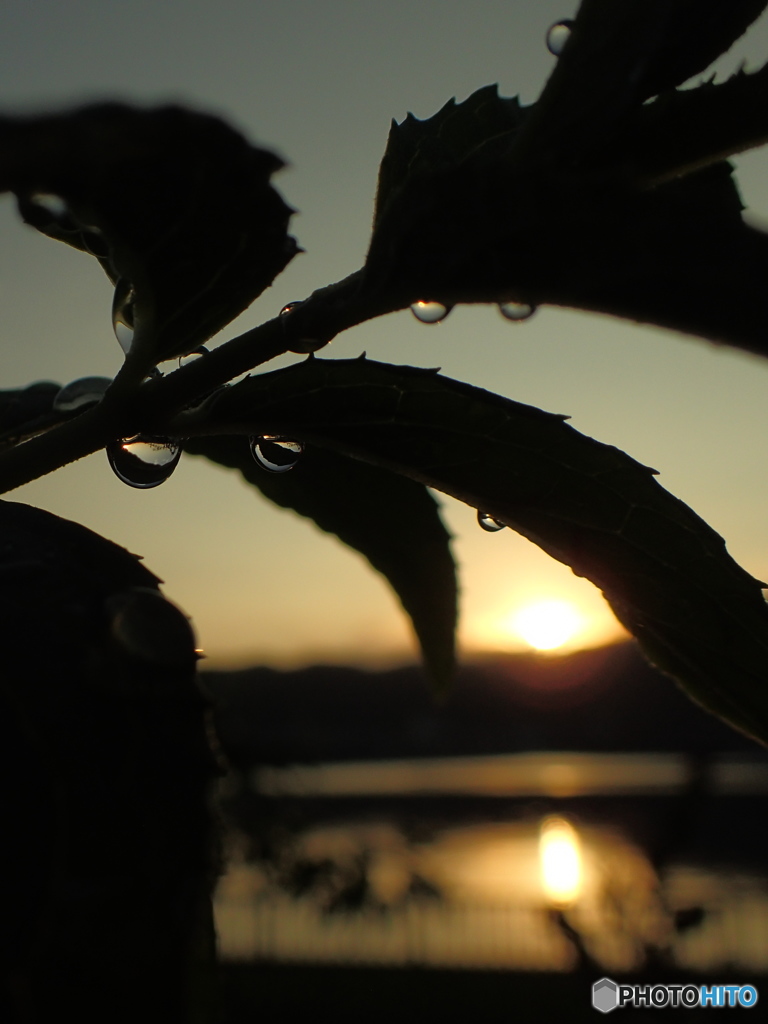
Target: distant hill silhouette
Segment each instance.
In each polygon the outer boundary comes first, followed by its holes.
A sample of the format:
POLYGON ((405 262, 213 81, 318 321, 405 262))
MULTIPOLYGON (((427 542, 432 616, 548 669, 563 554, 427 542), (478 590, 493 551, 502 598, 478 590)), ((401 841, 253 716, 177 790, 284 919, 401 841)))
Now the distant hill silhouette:
POLYGON ((295 671, 280 671, 264 667, 231 672, 209 671, 203 677, 215 699, 217 724, 225 749, 235 766, 306 762, 486 754, 536 750, 621 751, 682 751, 703 755, 713 751, 761 754, 763 749, 696 705, 671 681, 646 663, 632 642, 556 657, 535 654, 496 656, 470 662, 460 669, 455 686, 445 700, 437 703, 428 689, 423 672, 416 666, 378 672, 342 667, 315 666, 295 671))

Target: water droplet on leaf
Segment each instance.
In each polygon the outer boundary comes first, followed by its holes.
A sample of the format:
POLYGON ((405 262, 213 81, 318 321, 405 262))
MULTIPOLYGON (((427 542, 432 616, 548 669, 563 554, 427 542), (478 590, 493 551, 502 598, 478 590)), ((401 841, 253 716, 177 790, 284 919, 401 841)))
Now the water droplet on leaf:
POLYGON ((180 368, 188 365, 196 361, 201 357, 208 354, 208 349, 203 346, 201 346, 186 354, 179 357, 178 364, 180 368))
POLYGON ((135 294, 132 284, 127 280, 122 278, 117 281, 114 295, 112 315, 114 333, 125 354, 129 354, 134 338, 134 310, 135 294))
POLYGON ((410 306, 411 311, 418 321, 429 324, 436 324, 440 322, 449 314, 451 307, 435 301, 418 301, 410 306))
POLYGON ((53 219, 58 220, 69 218, 70 214, 69 207, 66 201, 61 196, 52 193, 36 192, 29 196, 29 202, 46 211, 53 219))
POLYGON ((284 306, 280 311, 280 315, 282 316, 286 315, 302 304, 302 301, 291 301, 284 306))
POLYGON ((499 303, 498 308, 502 316, 509 321, 518 322, 526 320, 530 318, 536 310, 536 307, 528 303, 512 301, 499 303))
POLYGON ((126 655, 147 663, 166 667, 191 665, 197 660, 196 639, 191 624, 183 612, 153 588, 135 587, 110 596, 105 603, 110 619, 110 637, 126 655))
POLYGON ((107 446, 107 456, 112 469, 121 481, 132 487, 146 489, 157 486, 165 481, 172 474, 178 463, 181 455, 181 444, 169 438, 144 435, 137 435, 130 438, 116 440, 107 446))
POLYGON ((478 510, 477 515, 477 519, 478 523, 482 529, 488 532, 497 532, 506 528, 507 525, 494 518, 488 513, 478 510))
POLYGON ((564 19, 552 25, 547 32, 546 37, 546 45, 551 54, 558 57, 562 52, 571 34, 574 20, 564 19))
POLYGON ((283 473, 292 469, 298 461, 304 449, 303 443, 279 435, 263 435, 250 438, 250 445, 252 454, 257 463, 263 468, 274 473, 283 473))
POLYGON ((98 403, 112 382, 110 378, 100 377, 84 377, 71 382, 60 389, 53 401, 53 409, 59 412, 74 412, 98 403))

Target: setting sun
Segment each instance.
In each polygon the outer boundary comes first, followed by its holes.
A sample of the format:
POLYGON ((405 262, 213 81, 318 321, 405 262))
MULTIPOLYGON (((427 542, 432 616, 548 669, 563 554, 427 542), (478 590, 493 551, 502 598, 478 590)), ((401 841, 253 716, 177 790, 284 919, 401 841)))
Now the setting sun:
POLYGON ((513 615, 510 621, 511 630, 534 649, 543 651, 556 649, 564 645, 584 628, 583 618, 572 604, 559 600, 545 600, 526 606, 513 615))

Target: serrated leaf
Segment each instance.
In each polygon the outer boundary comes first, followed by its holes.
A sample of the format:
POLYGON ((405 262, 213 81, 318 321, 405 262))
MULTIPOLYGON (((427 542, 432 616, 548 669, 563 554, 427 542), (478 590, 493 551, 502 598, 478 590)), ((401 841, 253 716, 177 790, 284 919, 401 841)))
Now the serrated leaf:
POLYGON ((661 669, 674 676, 694 699, 760 741, 768 743, 768 611, 758 582, 729 558, 723 539, 686 505, 664 490, 647 469, 619 450, 580 434, 558 417, 431 372, 373 362, 312 359, 290 368, 248 379, 220 393, 210 408, 211 429, 290 434, 403 474, 455 496, 512 527, 602 589, 617 616, 661 669))
POLYGON ((171 106, 145 110, 110 102, 57 115, 0 118, 0 189, 15 192, 25 220, 50 236, 95 254, 112 281, 131 285, 135 294, 135 346, 142 346, 157 361, 194 350, 246 308, 272 281, 298 250, 286 229, 291 210, 270 184, 270 175, 284 165, 273 153, 255 147, 218 118, 171 106))
POLYGON ((519 132, 524 116, 518 98, 499 98, 497 85, 489 85, 476 91, 460 104, 451 98, 433 117, 421 120, 409 113, 404 121, 392 123, 386 149, 380 165, 374 224, 378 225, 389 205, 414 175, 426 177, 469 160, 493 160, 507 151, 519 132))
POLYGON ((222 465, 236 469, 268 499, 313 520, 323 530, 332 534, 361 554, 388 580, 413 623, 430 676, 439 690, 446 688, 454 669, 454 635, 456 619, 456 591, 455 568, 450 549, 450 537, 440 517, 437 504, 423 484, 323 448, 308 444, 297 466, 289 473, 271 474, 255 464, 245 437, 203 437, 188 440, 185 452, 202 455, 222 465))

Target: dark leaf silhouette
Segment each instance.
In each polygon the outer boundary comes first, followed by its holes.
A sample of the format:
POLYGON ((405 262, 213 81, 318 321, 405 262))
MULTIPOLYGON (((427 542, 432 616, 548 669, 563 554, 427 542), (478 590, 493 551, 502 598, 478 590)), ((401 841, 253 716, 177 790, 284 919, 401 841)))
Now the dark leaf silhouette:
POLYGON ((580 434, 556 416, 431 372, 373 362, 313 359, 287 369, 249 379, 222 392, 210 409, 210 429, 286 433, 404 474, 476 506, 519 532, 601 588, 621 622, 635 635, 650 658, 679 681, 693 698, 757 739, 768 742, 768 697, 764 684, 768 655, 768 614, 759 583, 729 557, 722 539, 687 506, 660 487, 650 471, 617 449, 580 434))
POLYGON ((60 389, 60 384, 47 381, 40 381, 24 387, 0 391, 0 447, 4 440, 8 442, 15 441, 19 434, 46 423, 53 418, 53 402, 60 389))
POLYGON ((205 729, 206 704, 195 684, 195 647, 187 617, 160 595, 157 578, 135 556, 77 524, 22 504, 0 501, 0 633, 3 655, 0 695, 3 729, 2 768, 9 783, 4 808, 8 833, 17 838, 5 852, 2 897, 4 927, 0 933, 3 981, 24 995, 24 1017, 49 1020, 63 999, 86 1006, 86 1019, 114 1018, 114 991, 125 993, 118 1019, 134 1019, 157 998, 177 1020, 186 1019, 184 999, 200 1001, 211 970, 214 944, 212 922, 204 920, 212 882, 213 850, 206 796, 215 768, 205 729), (51 982, 42 989, 34 981, 42 973, 51 982))
POLYGON ((108 102, 57 115, 0 118, 0 189, 16 193, 23 218, 42 232, 95 255, 117 288, 134 333, 134 346, 156 362, 194 349, 246 308, 267 287, 298 250, 286 231, 291 210, 269 183, 271 174, 282 167, 282 161, 270 152, 251 146, 241 135, 215 117, 171 106, 145 110, 108 102))
POLYGON ((401 124, 393 121, 380 167, 374 222, 377 226, 399 193, 408 188, 410 179, 429 176, 468 160, 478 163, 490 162, 507 153, 518 133, 525 115, 517 98, 507 99, 499 97, 497 86, 490 85, 478 90, 459 105, 453 98, 432 118, 420 120, 409 114, 401 124))
POLYGON ((386 577, 411 619, 422 650, 426 666, 437 687, 443 688, 451 678, 454 664, 454 633, 456 617, 456 580, 449 535, 441 520, 436 502, 423 485, 405 477, 311 444, 307 446, 294 470, 279 474, 268 473, 254 462, 245 437, 203 437, 190 439, 184 448, 188 453, 204 455, 215 462, 237 469, 269 499, 312 519, 316 524, 365 556, 373 567, 386 577))

